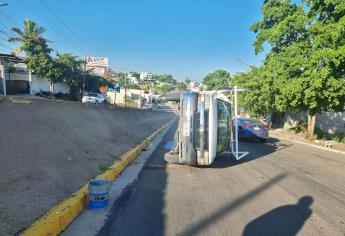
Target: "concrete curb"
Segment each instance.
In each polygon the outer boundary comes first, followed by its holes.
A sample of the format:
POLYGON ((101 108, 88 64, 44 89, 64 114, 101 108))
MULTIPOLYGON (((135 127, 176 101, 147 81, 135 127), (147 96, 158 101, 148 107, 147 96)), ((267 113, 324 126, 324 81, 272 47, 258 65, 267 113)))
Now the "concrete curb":
MULTIPOLYGON (((59 204, 50 210, 42 217, 34 222, 29 228, 24 231, 21 235, 26 236, 46 236, 57 235, 63 231, 87 206, 88 194, 88 184, 86 184, 76 192, 70 197, 65 199, 59 204)), ((137 146, 127 152, 121 156, 119 161, 117 161, 111 166, 109 170, 97 176, 96 178, 105 179, 111 181, 115 180, 120 173, 134 160, 138 157, 138 156, 148 145, 157 135, 174 122, 176 118, 159 128, 137 146)))
POLYGON ((124 171, 120 174, 116 180, 111 183, 109 190, 109 204, 107 208, 100 210, 85 209, 60 235, 63 236, 73 236, 78 235, 89 236, 102 235, 102 229, 107 223, 107 222, 112 220, 112 216, 123 203, 129 198, 139 179, 146 164, 161 143, 165 136, 175 124, 174 121, 150 142, 145 151, 140 153, 140 154, 133 162, 128 165, 124 171))
POLYGON ((288 141, 299 144, 305 145, 311 147, 317 148, 323 150, 331 152, 345 155, 345 151, 335 150, 337 149, 332 149, 324 147, 318 145, 312 144, 306 142, 295 140, 291 138, 287 138, 277 135, 273 134, 273 136, 270 132, 270 137, 276 138, 288 141))

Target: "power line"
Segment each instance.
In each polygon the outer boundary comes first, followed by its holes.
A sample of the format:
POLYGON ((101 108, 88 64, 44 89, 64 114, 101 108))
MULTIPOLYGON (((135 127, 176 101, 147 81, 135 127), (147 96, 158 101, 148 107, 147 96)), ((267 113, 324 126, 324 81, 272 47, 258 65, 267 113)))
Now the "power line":
POLYGON ((38 9, 37 6, 34 5, 31 1, 29 5, 29 1, 25 0, 21 1, 32 10, 34 14, 38 16, 41 20, 51 26, 52 30, 58 34, 58 35, 62 36, 69 45, 77 51, 82 52, 75 44, 74 46, 74 42, 66 36, 64 32, 49 19, 45 17, 43 17, 43 14, 39 14, 36 9, 38 9), (48 20, 49 22, 49 23, 47 22, 48 20))
POLYGON ((2 32, 9 36, 10 37, 16 37, 16 35, 8 28, 6 24, 4 24, 1 20, 0 23, 1 25, 0 26, 2 30, 1 32, 2 32))
POLYGON ((75 49, 78 51, 80 50, 74 44, 75 42, 68 38, 66 36, 62 30, 53 22, 48 18, 49 17, 44 16, 43 11, 41 13, 38 7, 32 2, 26 0, 22 1, 30 8, 31 8, 34 14, 38 16, 41 20, 51 26, 53 31, 55 31, 57 34, 63 36, 67 43, 68 43, 75 49))
POLYGON ((251 68, 251 66, 240 59, 238 58, 236 58, 236 62, 237 61, 243 65, 244 65, 248 68, 251 68))
POLYGON ((86 46, 83 41, 68 25, 64 23, 64 22, 50 7, 46 4, 45 4, 43 0, 40 0, 41 4, 49 11, 50 11, 55 18, 71 33, 72 33, 77 40, 85 46, 86 46))
POLYGON ((2 40, 6 42, 8 42, 8 40, 2 37, 0 37, 0 40, 2 40))
POLYGON ((0 43, 1 46, 8 48, 12 50, 14 50, 14 48, 12 48, 4 44, 0 43))
POLYGON ((5 11, 0 10, 0 13, 3 15, 13 23, 12 25, 20 25, 20 23, 15 19, 11 16, 4 12, 5 11))
POLYGON ((10 38, 11 38, 16 36, 12 35, 5 31, 1 28, 0 29, 0 33, 10 38))

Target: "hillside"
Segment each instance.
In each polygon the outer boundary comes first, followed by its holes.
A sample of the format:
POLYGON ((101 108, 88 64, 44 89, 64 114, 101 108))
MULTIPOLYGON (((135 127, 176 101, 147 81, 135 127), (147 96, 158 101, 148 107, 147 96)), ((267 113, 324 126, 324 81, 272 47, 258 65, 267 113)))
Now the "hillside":
POLYGON ((173 113, 167 113, 132 109, 114 108, 103 106, 87 106, 77 102, 57 101, 39 99, 21 100, 17 98, 11 99, 0 97, 0 172, 2 176, 0 180, 0 235, 11 235, 22 228, 30 225, 33 220, 39 217, 61 200, 72 193, 94 176, 102 172, 101 167, 116 160, 121 154, 136 145, 158 128, 173 118, 173 113))

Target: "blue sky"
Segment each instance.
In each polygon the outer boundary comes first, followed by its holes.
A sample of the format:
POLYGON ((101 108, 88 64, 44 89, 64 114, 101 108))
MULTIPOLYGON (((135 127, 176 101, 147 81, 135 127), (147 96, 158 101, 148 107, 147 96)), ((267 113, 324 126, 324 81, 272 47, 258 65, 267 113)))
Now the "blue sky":
MULTIPOLYGON (((20 24, 26 18, 30 18, 47 29, 45 36, 52 41, 51 47, 60 53, 71 52, 80 56, 89 55, 108 57, 110 67, 115 70, 149 71, 155 73, 170 73, 178 80, 183 80, 188 77, 193 80, 199 81, 208 73, 220 68, 225 69, 233 73, 246 70, 245 66, 236 60, 236 57, 247 63, 256 65, 261 64, 264 55, 255 55, 252 45, 255 35, 249 31, 249 26, 261 17, 261 7, 262 1, 254 0, 207 0, 74 0, 0 0, 10 5, 0 8, 0 30, 9 27, 20 24)), ((15 46, 3 41, 6 35, 0 33, 0 43, 13 47, 15 46)), ((0 51, 9 52, 9 48, 0 45, 0 51)))

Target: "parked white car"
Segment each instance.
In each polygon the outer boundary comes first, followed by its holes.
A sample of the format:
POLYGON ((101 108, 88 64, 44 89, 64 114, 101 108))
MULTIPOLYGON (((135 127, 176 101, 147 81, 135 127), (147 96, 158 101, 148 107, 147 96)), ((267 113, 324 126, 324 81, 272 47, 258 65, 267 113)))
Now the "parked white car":
POLYGON ((103 103, 105 99, 103 94, 95 93, 88 93, 88 94, 83 96, 82 99, 82 103, 89 103, 98 104, 103 103))

